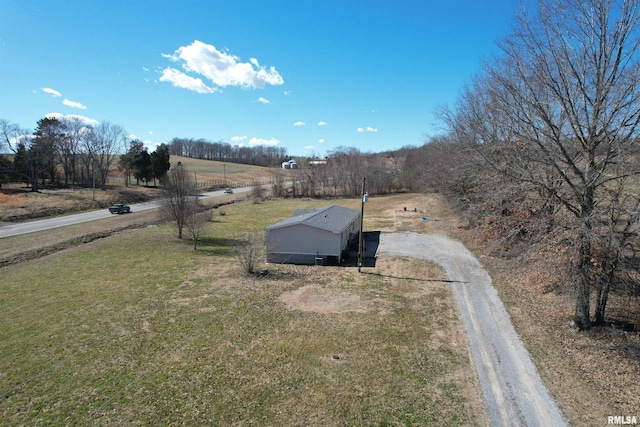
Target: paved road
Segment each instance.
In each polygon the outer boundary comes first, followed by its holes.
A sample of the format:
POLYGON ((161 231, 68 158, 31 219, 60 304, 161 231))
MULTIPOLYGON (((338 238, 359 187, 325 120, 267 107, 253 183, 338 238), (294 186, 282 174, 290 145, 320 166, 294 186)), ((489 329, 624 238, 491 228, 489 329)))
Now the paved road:
MULTIPOLYGON (((41 231, 71 225, 107 218, 111 216, 107 209, 101 209, 101 210, 40 220, 6 225, 0 227, 0 238, 41 231)), ((130 205, 132 214, 142 211, 159 207, 160 202, 154 201, 130 205)), ((201 194, 202 198, 214 197, 223 195, 223 191, 215 191, 201 194)), ((251 187, 234 189, 234 193, 242 193, 251 191, 251 187)))
POLYGON ((442 266, 453 283, 455 297, 469 340, 472 356, 483 392, 492 426, 566 426, 567 422, 543 383, 527 352, 514 329, 509 316, 498 296, 489 276, 477 259, 458 241, 441 236, 411 233, 383 233, 380 237, 379 253, 430 260, 442 266))

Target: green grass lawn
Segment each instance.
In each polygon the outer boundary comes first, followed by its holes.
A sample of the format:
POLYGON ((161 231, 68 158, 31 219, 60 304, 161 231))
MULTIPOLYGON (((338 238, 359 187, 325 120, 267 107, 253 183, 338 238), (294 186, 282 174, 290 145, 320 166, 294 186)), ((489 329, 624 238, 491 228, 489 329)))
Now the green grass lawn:
MULTIPOLYGON (((224 207, 225 216, 217 215, 196 252, 188 241, 178 241, 171 226, 154 226, 122 233, 33 261, 2 268, 0 275, 0 425, 383 425, 484 425, 480 395, 449 286, 421 279, 444 277, 438 268, 401 259, 380 261, 372 274, 358 274, 352 268, 271 266, 267 278, 245 277, 232 259, 226 240, 241 231, 258 230, 290 215, 294 208, 323 206, 326 201, 272 201, 259 204, 245 203, 224 207), (283 302, 282 295, 305 287, 323 289, 355 298, 362 309, 330 312, 303 311, 283 302), (398 279, 397 269, 412 277, 398 279)), ((368 206, 370 216, 375 216, 375 206, 368 206)))

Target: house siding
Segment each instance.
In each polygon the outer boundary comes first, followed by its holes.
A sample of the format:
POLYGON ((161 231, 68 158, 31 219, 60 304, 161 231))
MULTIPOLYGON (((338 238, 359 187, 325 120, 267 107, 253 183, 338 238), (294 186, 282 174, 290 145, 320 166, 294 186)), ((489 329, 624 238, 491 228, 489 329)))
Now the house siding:
POLYGON ((267 242, 269 249, 277 252, 284 251, 298 253, 335 253, 340 251, 335 235, 331 232, 307 226, 303 224, 272 230, 268 233, 267 242))
MULTIPOLYGON (((359 232, 360 218, 359 213, 355 211, 351 220, 341 230, 328 230, 323 228, 326 221, 326 215, 314 220, 318 223, 309 224, 302 222, 276 226, 268 227, 266 238, 268 262, 279 263, 306 264, 311 265, 321 263, 325 265, 339 264, 352 236, 359 232)), ((335 215, 330 213, 329 218, 335 215)), ((290 219, 282 222, 292 221, 290 219)), ((343 214, 345 210, 339 212, 343 214)))

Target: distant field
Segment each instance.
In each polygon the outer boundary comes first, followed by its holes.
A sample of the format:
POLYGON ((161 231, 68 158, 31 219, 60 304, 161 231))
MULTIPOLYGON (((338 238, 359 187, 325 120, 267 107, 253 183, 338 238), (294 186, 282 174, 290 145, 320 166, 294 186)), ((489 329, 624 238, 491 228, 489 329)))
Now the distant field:
MULTIPOLYGON (((231 204, 221 208, 196 252, 188 242, 176 240, 173 227, 156 225, 115 235, 26 263, 2 268, 0 283, 0 425, 270 425, 486 425, 486 417, 464 335, 449 285, 436 281, 445 277, 438 267, 405 259, 378 259, 376 267, 359 274, 354 268, 270 266, 267 278, 245 277, 230 255, 228 243, 239 232, 257 230, 290 215, 295 208, 325 205, 320 199, 231 204)), ((424 225, 417 215, 402 212, 403 202, 427 206, 429 199, 423 196, 374 198, 367 204, 365 228, 381 222, 424 225)), ((344 200, 345 205, 358 205, 358 200, 344 200)))
POLYGON ((263 181, 272 180, 272 168, 268 168, 234 163, 222 162, 194 159, 178 156, 171 156, 170 160, 172 165, 176 165, 179 162, 190 170, 194 172, 197 180, 206 182, 215 181, 222 181, 226 178, 229 183, 235 183, 239 185, 249 184, 254 180, 263 181))

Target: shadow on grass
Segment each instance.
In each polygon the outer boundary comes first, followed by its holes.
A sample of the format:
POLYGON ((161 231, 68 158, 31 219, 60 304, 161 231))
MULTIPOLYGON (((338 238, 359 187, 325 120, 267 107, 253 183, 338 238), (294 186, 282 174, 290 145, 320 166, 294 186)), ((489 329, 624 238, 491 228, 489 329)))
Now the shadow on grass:
MULTIPOLYGON (((245 242, 235 239, 211 237, 205 237, 198 239, 196 252, 202 255, 209 256, 233 256, 232 248, 235 246, 244 244, 245 242)), ((193 245, 192 241, 188 239, 183 239, 189 244, 193 245)))
POLYGON ((640 343, 633 343, 628 342, 622 343, 611 347, 611 349, 616 351, 626 357, 633 360, 640 361, 640 343))
POLYGON ((429 282, 452 283, 461 283, 466 284, 470 282, 444 279, 426 279, 410 277, 401 277, 397 276, 389 275, 373 272, 362 272, 362 274, 370 275, 379 277, 396 279, 405 280, 410 280, 424 282, 429 282))

